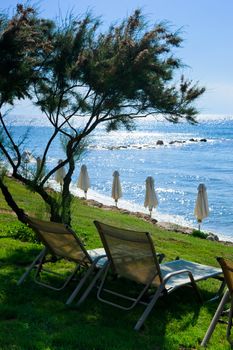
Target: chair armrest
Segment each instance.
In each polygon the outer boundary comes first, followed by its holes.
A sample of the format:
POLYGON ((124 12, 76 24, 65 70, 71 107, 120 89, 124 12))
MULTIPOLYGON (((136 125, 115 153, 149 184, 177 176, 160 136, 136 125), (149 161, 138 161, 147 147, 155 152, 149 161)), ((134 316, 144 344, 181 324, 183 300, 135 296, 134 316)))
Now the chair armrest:
POLYGON ((193 283, 194 279, 194 276, 193 278, 192 272, 186 269, 182 269, 184 270, 179 270, 174 272, 168 273, 163 280, 164 280, 164 284, 165 283, 171 278, 177 275, 183 274, 186 273, 188 274, 190 279, 193 283))
POLYGON ((161 253, 156 253, 156 256, 158 260, 159 264, 162 263, 163 259, 165 258, 165 254, 161 253))

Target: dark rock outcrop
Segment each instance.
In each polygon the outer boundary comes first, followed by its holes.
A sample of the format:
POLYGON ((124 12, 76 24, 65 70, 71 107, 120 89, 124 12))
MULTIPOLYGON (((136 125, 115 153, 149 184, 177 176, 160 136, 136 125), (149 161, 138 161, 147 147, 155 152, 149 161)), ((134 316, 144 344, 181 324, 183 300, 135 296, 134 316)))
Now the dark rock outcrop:
POLYGON ((163 140, 158 140, 156 143, 156 145, 164 145, 164 144, 163 140))

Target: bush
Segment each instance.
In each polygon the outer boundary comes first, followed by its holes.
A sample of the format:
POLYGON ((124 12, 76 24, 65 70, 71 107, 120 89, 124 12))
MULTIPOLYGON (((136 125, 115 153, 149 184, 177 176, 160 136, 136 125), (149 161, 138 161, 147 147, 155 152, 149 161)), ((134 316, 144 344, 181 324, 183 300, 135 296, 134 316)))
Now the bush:
POLYGON ((15 239, 17 239, 21 241, 26 242, 38 243, 39 241, 35 232, 30 228, 26 225, 20 222, 17 222, 11 225, 7 228, 5 234, 10 236, 15 239))
POLYGON ((192 236, 197 237, 202 239, 206 239, 208 236, 208 234, 202 231, 198 230, 193 230, 192 235, 192 236))

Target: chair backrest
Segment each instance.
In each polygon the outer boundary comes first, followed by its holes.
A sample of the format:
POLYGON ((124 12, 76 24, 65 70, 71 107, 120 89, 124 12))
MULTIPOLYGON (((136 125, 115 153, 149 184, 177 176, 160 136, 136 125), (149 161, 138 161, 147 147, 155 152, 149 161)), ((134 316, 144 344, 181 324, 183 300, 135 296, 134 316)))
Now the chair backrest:
POLYGON ((114 227, 95 221, 94 222, 98 231, 112 268, 114 272, 121 276, 140 283, 146 284, 153 280, 153 284, 158 285, 162 282, 161 272, 160 269, 155 252, 153 242, 149 233, 128 230, 114 227))
POLYGON ((39 220, 31 217, 25 217, 28 224, 38 235, 43 244, 55 255, 65 258, 69 259, 76 262, 83 263, 84 265, 92 262, 91 258, 82 243, 68 225, 52 222, 39 220))
POLYGON ((231 260, 226 259, 222 257, 217 257, 217 261, 218 261, 223 271, 224 277, 227 285, 230 292, 231 293, 233 293, 233 261, 231 260))

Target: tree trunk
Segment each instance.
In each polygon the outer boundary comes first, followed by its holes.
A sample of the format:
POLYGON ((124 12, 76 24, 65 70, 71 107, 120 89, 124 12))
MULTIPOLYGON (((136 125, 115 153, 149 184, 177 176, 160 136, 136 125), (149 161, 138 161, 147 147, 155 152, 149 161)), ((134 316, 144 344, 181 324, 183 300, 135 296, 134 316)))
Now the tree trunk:
POLYGON ((39 194, 47 205, 49 206, 50 212, 50 221, 61 223, 62 222, 62 217, 60 213, 60 208, 59 201, 54 198, 47 193, 43 187, 38 186, 35 188, 32 189, 39 194))
POLYGON ((72 179, 72 175, 75 169, 75 163, 73 157, 71 156, 69 160, 69 169, 64 179, 62 195, 62 205, 61 203, 62 209, 61 214, 62 218, 62 222, 70 226, 71 224, 71 208, 72 196, 70 192, 70 184, 72 179))
MULTIPOLYGON (((38 193, 44 201, 49 207, 50 213, 50 221, 59 222, 63 222, 62 217, 60 213, 61 209, 59 204, 57 200, 48 194, 44 188, 37 185, 32 185, 29 180, 25 180, 22 176, 16 173, 13 177, 14 178, 30 188, 32 191, 38 193)), ((0 177, 0 187, 5 199, 7 203, 16 214, 19 220, 23 222, 25 222, 25 214, 24 210, 18 207, 11 194, 8 187, 3 183, 3 179, 4 178, 0 177)))
POLYGON ((10 192, 9 191, 8 187, 3 183, 3 180, 1 176, 0 178, 0 187, 6 201, 9 206, 16 214, 18 218, 21 222, 26 223, 25 217, 25 213, 23 209, 18 207, 18 206, 12 196, 10 192))

